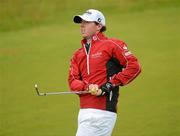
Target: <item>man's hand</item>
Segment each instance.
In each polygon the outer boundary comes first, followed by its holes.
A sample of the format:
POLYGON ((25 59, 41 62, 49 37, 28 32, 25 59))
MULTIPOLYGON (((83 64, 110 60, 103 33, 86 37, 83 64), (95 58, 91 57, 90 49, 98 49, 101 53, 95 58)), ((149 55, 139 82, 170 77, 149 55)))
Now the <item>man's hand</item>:
POLYGON ((101 86, 101 94, 99 95, 102 95, 110 93, 113 88, 113 87, 112 83, 108 82, 106 83, 101 86))
POLYGON ((101 89, 99 89, 97 84, 90 84, 89 87, 88 91, 92 94, 90 95, 100 96, 102 92, 101 89))

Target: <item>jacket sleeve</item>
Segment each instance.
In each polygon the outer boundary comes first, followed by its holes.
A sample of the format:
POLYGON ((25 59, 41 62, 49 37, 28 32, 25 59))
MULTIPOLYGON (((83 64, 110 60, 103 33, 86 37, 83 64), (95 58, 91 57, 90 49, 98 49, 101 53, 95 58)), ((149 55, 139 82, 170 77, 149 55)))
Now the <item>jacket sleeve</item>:
POLYGON ((127 45, 123 42, 121 42, 117 43, 113 42, 114 46, 113 53, 113 57, 114 57, 119 60, 120 64, 123 66, 123 70, 120 72, 116 74, 111 78, 110 82, 115 86, 123 86, 129 83, 137 77, 141 71, 141 68, 139 63, 136 57, 127 49, 127 45))
POLYGON ((86 90, 87 86, 87 83, 81 80, 81 78, 78 65, 77 62, 76 56, 74 55, 70 62, 69 76, 68 79, 69 86, 72 91, 82 91, 86 90))

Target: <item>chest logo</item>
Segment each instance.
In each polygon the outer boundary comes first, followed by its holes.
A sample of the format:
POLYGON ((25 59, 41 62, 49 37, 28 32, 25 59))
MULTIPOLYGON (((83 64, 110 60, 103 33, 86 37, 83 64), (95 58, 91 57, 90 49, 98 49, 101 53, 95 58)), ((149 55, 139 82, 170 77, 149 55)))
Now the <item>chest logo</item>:
POLYGON ((92 58, 97 58, 102 56, 102 52, 98 52, 91 55, 92 58))

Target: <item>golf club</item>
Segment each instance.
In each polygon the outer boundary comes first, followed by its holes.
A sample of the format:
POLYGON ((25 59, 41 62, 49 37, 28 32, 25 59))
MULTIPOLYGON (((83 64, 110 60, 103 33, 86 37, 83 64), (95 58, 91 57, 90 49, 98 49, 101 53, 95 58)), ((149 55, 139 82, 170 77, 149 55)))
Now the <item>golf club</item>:
POLYGON ((53 95, 68 94, 86 94, 90 92, 84 91, 74 91, 60 92, 40 92, 38 88, 37 84, 35 84, 35 88, 38 96, 42 96, 53 95))

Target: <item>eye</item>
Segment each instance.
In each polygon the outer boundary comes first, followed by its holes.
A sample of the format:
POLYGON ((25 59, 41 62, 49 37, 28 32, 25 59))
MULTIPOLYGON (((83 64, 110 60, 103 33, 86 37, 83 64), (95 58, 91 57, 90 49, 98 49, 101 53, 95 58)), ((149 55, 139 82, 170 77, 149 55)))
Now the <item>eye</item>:
POLYGON ((86 24, 89 24, 91 22, 86 21, 86 24))

